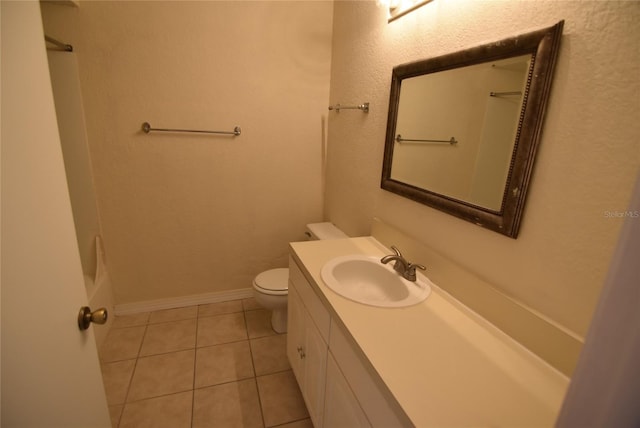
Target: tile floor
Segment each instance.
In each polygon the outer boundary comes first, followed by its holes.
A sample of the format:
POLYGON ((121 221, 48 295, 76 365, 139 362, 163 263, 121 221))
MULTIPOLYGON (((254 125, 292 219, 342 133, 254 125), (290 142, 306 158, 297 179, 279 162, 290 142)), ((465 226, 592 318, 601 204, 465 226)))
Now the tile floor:
POLYGON ((253 299, 240 300, 116 317, 108 336, 99 352, 104 381, 113 427, 119 428, 166 427, 267 427, 312 428, 308 413, 286 356, 286 334, 276 334, 270 327, 270 312, 258 307, 253 299))

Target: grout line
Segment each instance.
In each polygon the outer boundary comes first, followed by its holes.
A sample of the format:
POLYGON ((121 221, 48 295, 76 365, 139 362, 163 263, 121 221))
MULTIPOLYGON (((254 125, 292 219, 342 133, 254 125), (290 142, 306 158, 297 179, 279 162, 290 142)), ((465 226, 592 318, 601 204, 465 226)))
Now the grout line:
POLYGON ((131 387, 136 370, 140 354, 141 348, 142 350, 142 345, 146 336, 147 331, 148 323, 144 325, 144 331, 136 356, 133 369, 128 383, 127 389, 122 406, 122 409, 116 426, 119 427, 126 408, 128 403, 128 399, 131 387))
POLYGON ((201 390, 218 387, 221 386, 240 382, 244 381, 248 381, 252 379, 256 378, 256 376, 250 376, 248 377, 240 378, 232 380, 227 380, 219 383, 197 387, 193 390, 201 390))
POLYGON ((276 428, 286 426, 293 423, 308 420, 310 421, 310 417, 305 417, 307 418, 302 418, 293 420, 288 422, 285 422, 281 424, 275 425, 266 428, 276 428))
POLYGON ((192 392, 191 415, 190 426, 193 427, 195 404, 196 377, 197 373, 196 374, 198 347, 198 332, 200 316, 200 306, 198 304, 196 314, 196 327, 194 345, 194 360, 193 373, 192 392))
POLYGON ((263 424, 263 427, 267 427, 266 421, 263 409, 263 405, 259 388, 257 380, 257 377, 253 377, 253 379, 256 390, 261 416, 263 424))
MULTIPOLYGON (((263 426, 266 427, 266 422, 263 409, 263 405, 257 381, 257 374, 254 359, 253 351, 251 345, 251 340, 249 336, 247 318, 246 314, 246 310, 243 310, 243 316, 245 324, 246 334, 247 332, 247 339, 249 346, 249 350, 254 377, 253 375, 253 379, 254 383, 258 400, 263 426)), ((244 304, 242 308, 244 309, 244 304)))
POLYGON ((187 389, 183 390, 177 391, 146 397, 142 398, 125 403, 126 404, 133 404, 156 399, 170 396, 189 392, 193 392, 193 389, 187 389))
MULTIPOLYGON (((250 308, 245 307, 244 299, 239 299, 241 302, 241 310, 239 311, 205 315, 201 313, 201 305, 196 305, 196 323, 195 342, 193 347, 141 356, 141 351, 147 337, 149 326, 165 323, 191 320, 195 318, 187 318, 157 322, 151 322, 152 314, 159 311, 149 312, 149 315, 143 324, 119 327, 117 328, 125 328, 144 327, 144 331, 135 358, 131 358, 123 360, 111 361, 105 364, 121 361, 135 359, 134 366, 130 377, 121 411, 117 421, 113 421, 116 427, 120 426, 126 408, 129 404, 164 397, 181 393, 188 392, 189 390, 174 392, 153 397, 147 397, 137 400, 129 402, 128 400, 134 378, 138 365, 140 359, 192 350, 194 351, 193 372, 193 379, 190 391, 192 392, 191 413, 191 426, 193 426, 195 405, 195 394, 196 390, 214 387, 221 385, 243 381, 253 380, 257 395, 263 426, 267 427, 265 418, 262 399, 258 385, 258 377, 262 377, 285 372, 292 371, 291 367, 271 373, 262 374, 258 376, 254 359, 254 352, 251 345, 252 340, 263 339, 273 335, 260 336, 252 338, 249 334, 249 330, 247 313, 262 309, 254 307, 250 308), (214 316, 223 316, 242 312, 246 337, 243 339, 203 346, 204 348, 242 342, 246 341, 249 346, 249 351, 253 372, 253 376, 212 385, 196 388, 196 377, 198 342, 199 319, 214 316)), ((300 421, 307 419, 303 417, 300 421)))

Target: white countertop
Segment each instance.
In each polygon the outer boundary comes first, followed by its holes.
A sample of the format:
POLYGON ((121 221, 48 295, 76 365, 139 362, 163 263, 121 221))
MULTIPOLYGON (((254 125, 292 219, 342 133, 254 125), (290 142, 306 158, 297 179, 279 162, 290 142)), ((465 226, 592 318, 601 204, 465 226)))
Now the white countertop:
POLYGON ((419 305, 403 308, 380 308, 357 303, 340 296, 325 285, 320 274, 322 266, 332 258, 353 254, 384 256, 389 251, 372 237, 290 243, 294 257, 320 297, 328 306, 332 316, 339 318, 381 379, 415 426, 419 427, 438 426, 473 427, 482 426, 529 426, 534 427, 553 426, 570 380, 435 285, 429 297, 419 305))

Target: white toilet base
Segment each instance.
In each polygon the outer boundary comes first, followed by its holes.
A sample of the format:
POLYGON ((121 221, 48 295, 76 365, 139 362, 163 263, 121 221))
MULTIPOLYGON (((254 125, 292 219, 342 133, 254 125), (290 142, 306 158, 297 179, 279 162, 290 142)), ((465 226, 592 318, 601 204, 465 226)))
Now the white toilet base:
POLYGON ((254 288, 253 293, 254 297, 259 305, 264 308, 272 311, 271 322, 272 328, 278 333, 287 333, 287 294, 277 296, 264 294, 258 291, 254 288))
POLYGON ((272 310, 271 324, 273 329, 278 333, 287 333, 287 310, 285 307, 284 310, 280 309, 280 310, 272 310))

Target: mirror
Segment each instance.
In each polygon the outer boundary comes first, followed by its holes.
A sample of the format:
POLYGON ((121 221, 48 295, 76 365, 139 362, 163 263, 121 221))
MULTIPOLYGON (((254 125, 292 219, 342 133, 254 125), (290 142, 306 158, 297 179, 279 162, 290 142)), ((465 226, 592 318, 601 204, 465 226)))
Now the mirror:
POLYGON ((563 25, 562 21, 554 26, 501 41, 430 59, 401 65, 393 68, 381 187, 386 190, 407 197, 513 238, 517 237, 528 185, 539 140, 563 25))

